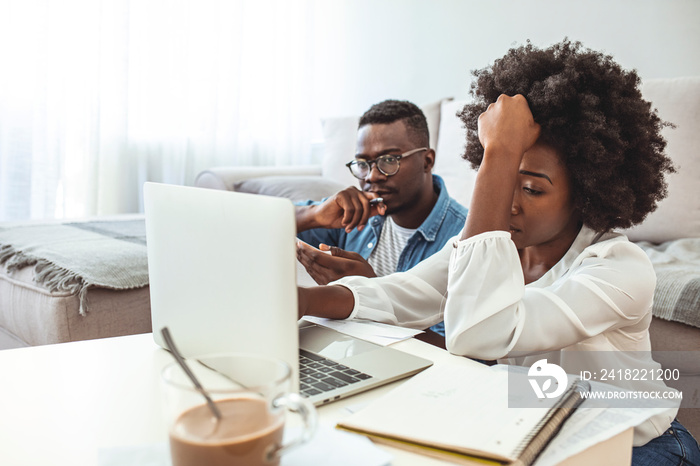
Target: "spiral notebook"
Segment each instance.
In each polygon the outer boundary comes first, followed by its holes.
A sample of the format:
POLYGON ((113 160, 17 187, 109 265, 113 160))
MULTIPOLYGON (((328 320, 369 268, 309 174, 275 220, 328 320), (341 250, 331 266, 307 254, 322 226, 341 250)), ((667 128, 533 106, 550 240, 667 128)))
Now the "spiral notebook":
POLYGON ((583 400, 581 393, 590 389, 588 383, 574 380, 563 395, 545 408, 508 408, 508 371, 489 368, 465 371, 442 366, 428 369, 338 424, 339 428, 367 435, 377 442, 448 460, 459 464, 480 465, 486 464, 499 465, 505 464, 523 466, 532 464, 583 400))

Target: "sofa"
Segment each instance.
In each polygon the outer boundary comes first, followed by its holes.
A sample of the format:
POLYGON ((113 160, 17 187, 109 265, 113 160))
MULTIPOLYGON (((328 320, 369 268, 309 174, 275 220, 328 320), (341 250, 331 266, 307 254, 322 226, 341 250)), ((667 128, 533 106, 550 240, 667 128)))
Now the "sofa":
POLYGON ((151 332, 150 297, 149 290, 144 215, 136 214, 65 221, 35 221, 0 224, 0 349, 8 349, 151 332))
MULTIPOLYGON (((683 390, 684 400, 678 419, 700 437, 700 157, 696 156, 700 141, 700 77, 649 80, 642 84, 642 93, 658 111, 661 118, 676 125, 663 130, 668 143, 667 150, 678 170, 668 178, 668 196, 642 224, 625 231, 628 237, 639 244, 651 258, 657 273, 657 283, 650 334, 654 357, 664 368, 679 369, 683 375, 676 387, 683 390)), ((194 184, 200 187, 286 197, 293 200, 320 199, 357 182, 344 165, 354 154, 358 116, 338 117, 323 120, 324 147, 322 163, 318 165, 287 167, 216 167, 200 172, 194 184)), ((460 158, 465 142, 464 130, 455 114, 467 101, 447 98, 423 106, 431 134, 431 147, 437 151, 434 173, 443 177, 450 195, 468 207, 476 173, 460 158)))

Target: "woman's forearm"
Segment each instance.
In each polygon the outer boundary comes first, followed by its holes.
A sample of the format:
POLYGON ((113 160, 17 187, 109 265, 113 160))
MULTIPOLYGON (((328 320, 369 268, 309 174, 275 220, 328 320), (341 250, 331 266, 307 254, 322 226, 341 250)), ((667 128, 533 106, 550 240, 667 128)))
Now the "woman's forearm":
POLYGON ((522 154, 496 154, 487 148, 477 177, 469 211, 461 239, 469 238, 488 231, 509 231, 513 193, 518 174, 518 168, 522 154))
POLYGON ((323 317, 335 319, 345 319, 351 314, 354 307, 354 298, 352 293, 348 288, 338 285, 329 285, 331 286, 306 287, 298 287, 298 306, 299 318, 305 315, 323 317))
POLYGON ((526 100, 521 94, 511 97, 502 95, 479 116, 478 129, 480 142, 484 148, 484 155, 477 176, 469 212, 461 240, 489 231, 509 231, 512 204, 514 191, 517 180, 520 163, 524 153, 537 142, 540 132, 540 126, 534 121, 526 100))

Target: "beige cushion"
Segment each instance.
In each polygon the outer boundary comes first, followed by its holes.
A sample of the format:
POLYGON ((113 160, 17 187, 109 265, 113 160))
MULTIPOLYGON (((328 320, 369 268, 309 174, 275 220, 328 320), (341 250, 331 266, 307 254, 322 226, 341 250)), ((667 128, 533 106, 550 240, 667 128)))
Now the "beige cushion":
POLYGON ((454 100, 450 97, 433 102, 422 106, 421 108, 425 115, 429 129, 430 137, 429 139, 431 148, 436 149, 438 143, 439 137, 441 113, 442 103, 454 100))
POLYGON ((359 117, 344 117, 340 118, 328 118, 323 120, 322 124, 324 140, 322 164, 322 176, 345 186, 357 186, 358 180, 351 175, 345 164, 353 159, 355 153, 357 128, 359 117))
POLYGON ((666 384, 683 392, 682 406, 677 416, 678 420, 697 437, 700 432, 700 328, 693 327, 676 322, 669 321, 653 317, 650 326, 649 330, 654 359, 661 364, 664 369, 679 369, 681 376, 678 380, 668 380, 666 384))
MULTIPOLYGON (((356 140, 359 121, 359 116, 324 118, 322 123, 324 142, 322 165, 322 176, 335 181, 344 186, 358 186, 358 180, 351 175, 345 164, 353 159, 356 149, 356 140)), ((421 107, 426 117, 430 134, 430 143, 432 149, 436 147, 438 139, 441 103, 445 98, 421 107)))
POLYGON ((0 327, 29 345, 40 345, 151 332, 150 299, 148 286, 130 290, 119 291, 102 288, 89 288, 87 295, 88 303, 88 311, 85 316, 79 314, 79 300, 77 294, 53 293, 33 282, 33 267, 25 267, 9 276, 4 268, 0 269, 0 327))
POLYGON ((436 161, 434 173, 442 177, 451 196, 467 208, 469 207, 476 177, 476 171, 471 168, 470 164, 461 157, 464 151, 466 142, 466 133, 461 121, 456 115, 458 111, 462 109, 467 102, 466 100, 454 100, 452 101, 443 101, 441 107, 441 115, 439 129, 439 138, 436 150, 436 161))
POLYGON ((649 331, 654 360, 658 362, 665 368, 677 368, 685 375, 700 376, 700 328, 694 327, 680 323, 653 317, 650 324, 649 331))
POLYGON ((663 133, 668 142, 667 152, 676 165, 677 173, 668 177, 668 197, 660 203, 657 210, 648 216, 643 223, 627 231, 628 237, 634 241, 644 240, 656 243, 660 243, 685 237, 700 237, 700 158, 697 153, 700 146, 700 111, 700 77, 687 77, 683 78, 649 80, 642 84, 642 92, 645 98, 651 101, 653 107, 658 109, 659 116, 664 120, 676 124, 676 128, 664 128, 663 133))

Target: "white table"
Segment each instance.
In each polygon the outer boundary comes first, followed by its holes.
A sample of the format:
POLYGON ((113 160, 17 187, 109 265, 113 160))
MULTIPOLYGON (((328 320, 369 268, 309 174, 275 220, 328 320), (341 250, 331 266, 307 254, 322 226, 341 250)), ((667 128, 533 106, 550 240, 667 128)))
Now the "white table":
MULTIPOLYGON (((172 361, 172 357, 154 343, 151 333, 129 336, 0 351, 0 367, 2 371, 0 386, 0 464, 17 466, 42 465, 97 466, 99 449, 123 446, 149 444, 167 441, 166 429, 161 410, 159 378, 162 367, 172 361)), ((363 403, 382 395, 397 385, 402 381, 332 403, 319 409, 320 423, 332 424, 349 415, 346 406, 363 403)), ((434 346, 412 339, 393 345, 398 349, 433 360, 435 364, 462 364, 466 367, 478 363, 454 356, 434 346)), ((387 447, 394 457, 394 466, 420 466, 445 465, 449 463, 387 447)), ((605 463, 597 461, 597 465, 622 463, 617 462, 605 463)), ((586 464, 567 461, 567 464, 586 464)), ((623 458, 630 453, 622 451, 623 458)), ((627 444, 631 445, 631 432, 627 444)))

